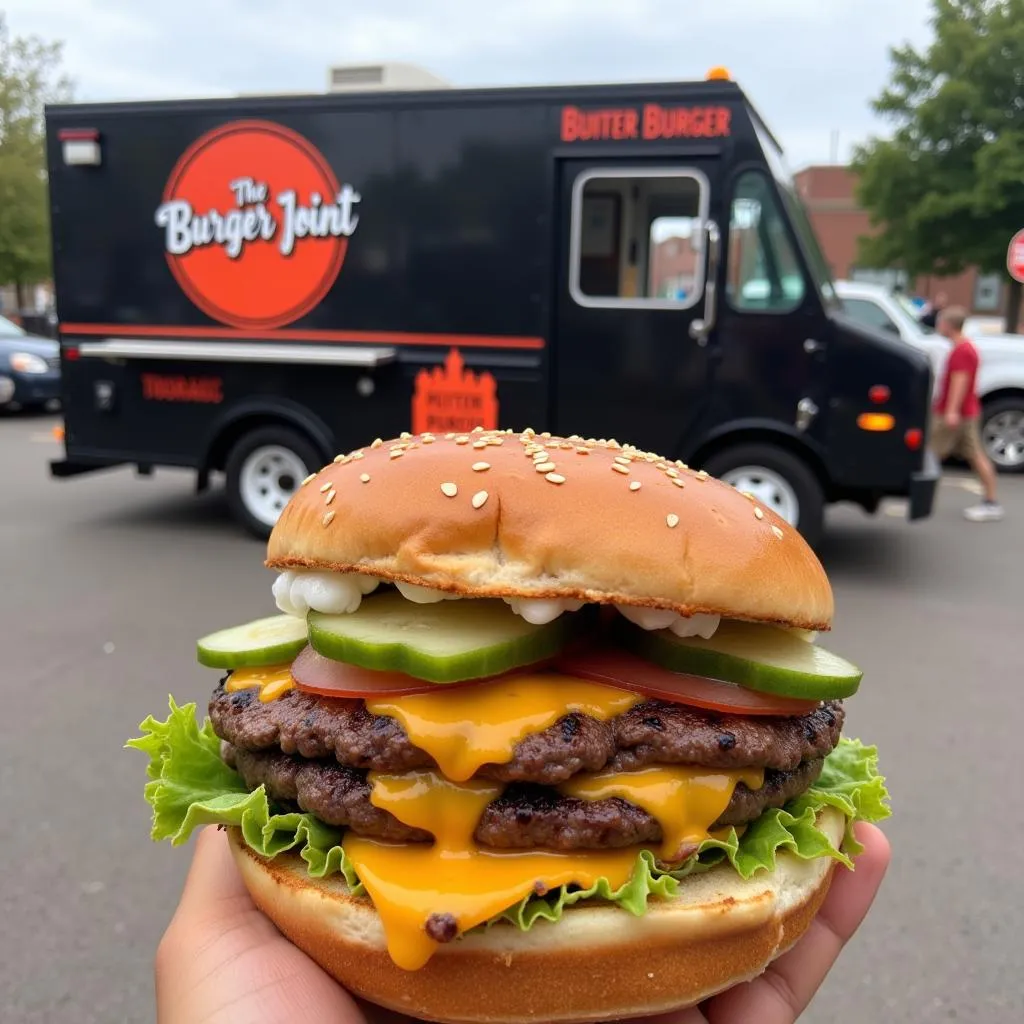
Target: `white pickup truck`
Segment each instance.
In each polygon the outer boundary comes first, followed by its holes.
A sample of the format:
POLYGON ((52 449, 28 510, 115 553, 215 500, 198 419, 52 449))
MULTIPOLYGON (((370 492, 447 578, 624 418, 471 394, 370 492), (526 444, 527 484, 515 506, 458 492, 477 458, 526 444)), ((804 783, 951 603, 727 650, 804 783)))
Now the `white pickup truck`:
MULTIPOLYGON (((994 465, 1002 472, 1024 472, 1024 335, 998 334, 978 330, 969 335, 981 355, 977 386, 982 405, 981 433, 985 448, 994 465)), ((863 324, 895 334, 911 345, 927 353, 934 367, 937 385, 949 348, 949 342, 919 322, 909 301, 881 286, 851 281, 836 281, 836 291, 849 315, 863 324)))

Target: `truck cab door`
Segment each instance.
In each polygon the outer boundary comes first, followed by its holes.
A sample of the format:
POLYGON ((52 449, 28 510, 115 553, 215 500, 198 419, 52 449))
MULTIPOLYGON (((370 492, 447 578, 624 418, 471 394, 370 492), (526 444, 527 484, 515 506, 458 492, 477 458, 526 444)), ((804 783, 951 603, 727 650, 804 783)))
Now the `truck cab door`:
POLYGON ((719 172, 718 160, 706 158, 641 161, 619 159, 567 160, 559 162, 559 274, 555 307, 554 418, 556 430, 600 437, 626 439, 641 447, 674 455, 704 414, 708 401, 714 291, 718 270, 719 235, 715 222, 714 185, 719 172))

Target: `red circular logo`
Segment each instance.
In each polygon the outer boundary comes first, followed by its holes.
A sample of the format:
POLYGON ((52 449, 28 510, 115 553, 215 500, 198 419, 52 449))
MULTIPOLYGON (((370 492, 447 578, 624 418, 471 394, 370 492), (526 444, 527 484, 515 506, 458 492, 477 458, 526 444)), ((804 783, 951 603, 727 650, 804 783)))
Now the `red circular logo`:
POLYGON ((1016 281, 1024 283, 1024 230, 1020 230, 1012 238, 1008 248, 1007 259, 1007 268, 1010 275, 1016 281))
POLYGON ((359 217, 355 210, 360 196, 347 184, 343 189, 321 153, 301 135, 271 122, 248 120, 228 124, 203 135, 184 153, 173 170, 156 214, 157 225, 163 229, 168 265, 182 290, 198 308, 214 319, 241 329, 273 329, 297 320, 317 306, 335 282, 359 217))

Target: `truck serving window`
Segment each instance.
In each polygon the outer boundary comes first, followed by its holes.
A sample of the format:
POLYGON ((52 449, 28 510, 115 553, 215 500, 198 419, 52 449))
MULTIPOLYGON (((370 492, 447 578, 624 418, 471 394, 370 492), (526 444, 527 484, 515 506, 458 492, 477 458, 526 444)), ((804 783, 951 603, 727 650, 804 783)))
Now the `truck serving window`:
POLYGON ((580 175, 574 183, 570 254, 570 291, 577 304, 595 307, 687 308, 700 301, 704 285, 703 226, 707 215, 708 189, 705 177, 692 170, 591 170, 580 175))
POLYGON ((728 243, 726 294, 731 305, 739 311, 786 312, 797 307, 804 298, 805 280, 792 240, 780 211, 774 190, 766 177, 758 172, 746 172, 738 178, 731 207, 728 243))

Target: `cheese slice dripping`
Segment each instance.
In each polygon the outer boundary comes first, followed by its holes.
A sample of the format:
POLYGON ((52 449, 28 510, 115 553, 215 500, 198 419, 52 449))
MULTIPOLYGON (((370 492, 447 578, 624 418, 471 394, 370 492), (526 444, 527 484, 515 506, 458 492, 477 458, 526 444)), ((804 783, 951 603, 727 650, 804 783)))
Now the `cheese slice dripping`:
POLYGON ((296 686, 290 672, 291 663, 277 665, 252 668, 242 668, 234 670, 225 684, 226 692, 232 692, 259 687, 259 701, 268 702, 276 699, 296 686))
POLYGON ((510 762, 516 744, 530 734, 541 732, 572 711, 604 721, 626 711, 646 698, 619 689, 553 673, 526 673, 448 690, 439 686, 437 692, 393 698, 367 699, 366 706, 371 713, 398 719, 413 744, 431 755, 446 778, 461 782, 469 779, 485 764, 510 762))
POLYGON ((479 780, 458 784, 430 771, 391 776, 371 772, 368 777, 372 787, 371 802, 409 826, 429 830, 437 837, 434 844, 388 844, 346 833, 342 847, 370 896, 383 925, 390 957, 401 968, 414 971, 424 966, 440 944, 426 930, 432 921, 451 938, 491 919, 532 893, 541 894, 569 883, 588 888, 604 877, 614 889, 626 884, 639 854, 637 848, 603 851, 496 851, 478 846, 472 837, 485 807, 502 792, 502 784, 479 780))
POLYGON ((678 862, 690 854, 694 847, 710 836, 709 828, 727 808, 737 784, 742 781, 749 789, 759 789, 763 783, 764 769, 724 771, 688 766, 659 766, 623 773, 605 772, 575 776, 556 787, 562 795, 592 801, 618 797, 644 810, 659 822, 663 833, 661 860, 672 863, 678 862))

